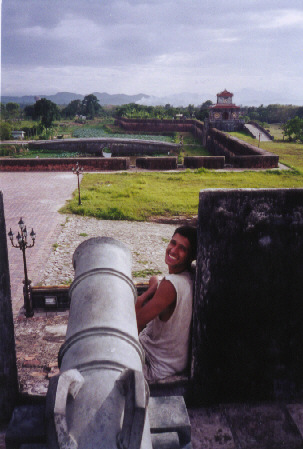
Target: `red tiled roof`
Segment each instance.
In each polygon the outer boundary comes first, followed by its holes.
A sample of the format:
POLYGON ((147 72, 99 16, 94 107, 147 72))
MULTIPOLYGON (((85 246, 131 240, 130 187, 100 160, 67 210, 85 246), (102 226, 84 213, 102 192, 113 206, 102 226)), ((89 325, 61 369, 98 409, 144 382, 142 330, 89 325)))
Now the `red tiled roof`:
POLYGON ((218 95, 216 96, 227 97, 233 96, 233 93, 229 92, 225 89, 225 90, 220 93, 216 94, 218 95))
POLYGON ((240 109, 240 107, 233 104, 216 104, 212 106, 210 106, 210 109, 214 110, 217 109, 240 109))

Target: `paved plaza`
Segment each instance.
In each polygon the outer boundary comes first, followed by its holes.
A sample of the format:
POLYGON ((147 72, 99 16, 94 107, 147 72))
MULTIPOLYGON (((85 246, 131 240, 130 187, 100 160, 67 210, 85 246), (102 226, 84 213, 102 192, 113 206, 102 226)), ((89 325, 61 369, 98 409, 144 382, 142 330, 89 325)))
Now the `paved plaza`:
MULTIPOLYGON (((5 218, 7 233, 11 227, 16 236, 19 229, 18 224, 21 215, 30 233, 32 226, 37 234, 35 247, 26 251, 29 278, 35 283, 41 278, 47 261, 51 253, 52 246, 61 230, 60 224, 66 219, 58 213, 58 209, 72 196, 72 192, 77 188, 77 178, 71 173, 37 172, 1 172, 0 177, 0 189, 3 193, 5 218)), ((14 316, 18 313, 23 304, 23 288, 22 281, 24 277, 22 254, 20 250, 13 248, 8 239, 8 248, 10 272, 12 299, 14 316)))

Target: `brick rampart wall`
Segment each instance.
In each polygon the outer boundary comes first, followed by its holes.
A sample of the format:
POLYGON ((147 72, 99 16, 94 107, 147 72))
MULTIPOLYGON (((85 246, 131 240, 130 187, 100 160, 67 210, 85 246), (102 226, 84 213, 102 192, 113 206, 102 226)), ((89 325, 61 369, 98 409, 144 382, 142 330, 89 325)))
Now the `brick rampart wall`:
POLYGON ((188 156, 184 157, 184 167, 187 168, 193 168, 191 169, 199 168, 203 167, 209 169, 220 169, 224 168, 225 161, 225 157, 223 156, 188 156))
POLYGON ((126 119, 116 119, 115 124, 119 125, 123 129, 127 131, 136 132, 152 132, 159 133, 166 132, 164 133, 173 132, 193 132, 195 120, 170 120, 148 119, 126 119))
POLYGON ((225 156, 226 162, 237 167, 246 168, 277 168, 278 166, 279 156, 257 147, 242 141, 234 137, 227 135, 223 132, 213 128, 210 128, 207 143, 207 147, 210 152, 216 156, 220 155, 225 156))
POLYGON ((122 170, 126 170, 130 167, 130 162, 129 158, 57 158, 17 159, 0 158, 0 171, 70 171, 76 166, 76 162, 79 162, 80 167, 83 167, 84 171, 101 171, 122 170))
POLYGON ((140 157, 136 159, 136 167, 144 169, 153 170, 173 170, 177 169, 177 158, 175 157, 140 157))
POLYGON ((202 122, 195 120, 167 120, 127 119, 117 119, 115 124, 119 124, 124 130, 135 132, 159 132, 163 131, 182 132, 192 132, 209 151, 213 156, 224 156, 227 163, 240 168, 278 168, 279 157, 271 153, 240 140, 214 128, 209 128, 202 122))

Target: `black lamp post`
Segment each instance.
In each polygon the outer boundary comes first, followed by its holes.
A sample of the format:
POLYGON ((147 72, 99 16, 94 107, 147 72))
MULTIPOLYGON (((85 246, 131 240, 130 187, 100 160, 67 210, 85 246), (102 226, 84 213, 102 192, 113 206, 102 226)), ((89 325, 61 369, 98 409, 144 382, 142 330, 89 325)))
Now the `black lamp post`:
POLYGON ((78 161, 75 168, 72 168, 73 173, 77 175, 78 181, 78 205, 81 205, 80 188, 79 176, 83 173, 83 168, 79 166, 78 161))
POLYGON ((14 235, 11 229, 11 227, 8 236, 10 239, 12 246, 21 250, 23 255, 24 271, 24 290, 23 288, 24 295, 24 299, 25 315, 28 317, 32 317, 34 314, 31 296, 29 288, 30 288, 31 280, 28 279, 26 259, 26 255, 25 253, 27 248, 34 247, 36 235, 32 227, 30 235, 32 239, 32 243, 30 245, 27 241, 27 237, 28 235, 25 224, 21 217, 18 223, 21 233, 21 235, 19 231, 16 237, 17 243, 18 245, 14 244, 13 237, 14 235))

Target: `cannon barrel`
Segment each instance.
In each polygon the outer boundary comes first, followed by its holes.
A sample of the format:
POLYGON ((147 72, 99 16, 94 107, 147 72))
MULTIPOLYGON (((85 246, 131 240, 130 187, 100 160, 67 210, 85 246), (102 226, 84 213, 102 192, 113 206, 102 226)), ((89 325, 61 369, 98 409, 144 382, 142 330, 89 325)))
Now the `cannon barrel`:
POLYGON ((54 417, 54 426, 49 426, 48 437, 48 447, 52 449, 58 448, 99 449, 152 449, 148 418, 146 414, 148 402, 148 388, 142 372, 144 353, 139 343, 134 305, 137 294, 131 278, 131 254, 128 248, 116 240, 105 237, 98 237, 87 240, 78 246, 73 257, 73 263, 75 270, 75 278, 70 288, 71 307, 65 342, 59 352, 59 360, 60 374, 57 380, 54 394, 48 394, 48 403, 53 401, 54 417))

